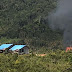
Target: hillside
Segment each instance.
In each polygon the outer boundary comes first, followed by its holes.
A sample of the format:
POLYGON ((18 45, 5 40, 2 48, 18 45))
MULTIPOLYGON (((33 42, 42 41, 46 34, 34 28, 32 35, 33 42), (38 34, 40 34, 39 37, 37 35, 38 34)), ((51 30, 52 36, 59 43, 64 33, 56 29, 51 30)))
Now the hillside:
POLYGON ((72 72, 72 53, 67 53, 63 51, 58 50, 54 52, 53 51, 49 51, 45 57, 38 56, 26 55, 21 55, 13 54, 11 55, 12 54, 3 55, 5 54, 0 54, 0 72, 72 72))
POLYGON ((29 54, 26 54, 20 55, 16 53, 8 53, 8 54, 4 52, 5 53, 0 53, 0 72, 72 72, 72 52, 65 52, 64 48, 63 47, 63 31, 59 30, 60 29, 54 30, 52 30, 49 26, 48 15, 49 17, 50 12, 52 12, 55 8, 56 10, 57 4, 57 0, 0 0, 0 45, 4 43, 22 44, 27 44, 25 45, 29 46, 29 54), (41 56, 41 55, 45 55, 46 56, 41 56))
POLYGON ((57 0, 0 0, 0 19, 1 17, 0 22, 0 41, 1 45, 3 43, 12 43, 23 44, 27 44, 29 47, 34 48, 42 47, 57 48, 62 48, 62 32, 59 30, 57 30, 53 31, 53 30, 49 28, 48 24, 48 20, 47 18, 49 13, 56 8, 56 6, 57 0))

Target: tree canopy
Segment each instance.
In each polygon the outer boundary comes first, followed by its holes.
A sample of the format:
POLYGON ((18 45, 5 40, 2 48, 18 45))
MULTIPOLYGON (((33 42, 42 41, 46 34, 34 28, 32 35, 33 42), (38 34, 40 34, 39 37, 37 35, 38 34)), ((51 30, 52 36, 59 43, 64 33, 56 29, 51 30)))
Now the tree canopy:
POLYGON ((20 43, 25 42, 26 44, 36 46, 48 46, 48 43, 53 41, 56 40, 60 40, 62 33, 61 35, 60 31, 53 31, 49 28, 48 23, 48 22, 47 18, 49 13, 56 8, 57 0, 0 0, 0 38, 3 39, 1 38, 14 39, 19 39, 23 40, 18 42, 20 43))

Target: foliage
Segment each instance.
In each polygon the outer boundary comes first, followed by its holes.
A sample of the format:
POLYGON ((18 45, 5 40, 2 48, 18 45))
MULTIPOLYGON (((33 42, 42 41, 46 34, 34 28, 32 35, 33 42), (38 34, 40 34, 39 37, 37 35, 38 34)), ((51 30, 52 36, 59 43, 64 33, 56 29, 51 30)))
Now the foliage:
POLYGON ((48 20, 47 18, 50 12, 56 8, 57 0, 0 0, 0 45, 4 43, 25 44, 29 46, 32 53, 33 54, 26 55, 10 54, 11 53, 5 54, 0 54, 0 72, 72 72, 72 53, 65 53, 64 51, 58 50, 56 49, 63 49, 62 42, 62 31, 58 30, 54 31, 50 28, 49 29, 48 20), (35 53, 46 53, 47 55, 43 57, 37 56, 35 56, 35 53))
POLYGON ((26 55, 10 54, 11 53, 5 54, 0 54, 0 72, 71 72, 72 70, 72 54, 70 53, 65 53, 64 51, 58 50, 56 49, 63 49, 62 42, 62 31, 58 30, 54 31, 50 28, 49 29, 48 20, 47 18, 50 12, 56 8, 57 0, 0 0, 0 45, 4 43, 8 43, 21 44, 25 44, 29 46, 32 53, 33 54, 26 55), (35 53, 45 53, 48 55, 44 57, 36 56, 35 56, 35 53))
POLYGON ((9 54, 3 55, 5 54, 0 54, 0 72, 71 72, 72 70, 71 66, 72 68, 72 53, 69 52, 67 53, 63 51, 59 50, 54 51, 50 50, 47 54, 47 55, 43 57, 39 56, 35 56, 34 54, 34 56, 30 55, 21 55, 13 54, 9 54))
POLYGON ((0 21, 0 38, 1 44, 4 43, 13 43, 22 44, 26 44, 30 47, 32 48, 39 47, 48 47, 49 44, 51 44, 51 41, 54 45, 54 41, 57 40, 58 40, 58 41, 62 39, 61 36, 63 35, 59 32, 61 31, 53 31, 49 28, 48 24, 48 20, 47 18, 50 12, 56 8, 57 0, 0 0, 0 18, 1 16, 0 21))

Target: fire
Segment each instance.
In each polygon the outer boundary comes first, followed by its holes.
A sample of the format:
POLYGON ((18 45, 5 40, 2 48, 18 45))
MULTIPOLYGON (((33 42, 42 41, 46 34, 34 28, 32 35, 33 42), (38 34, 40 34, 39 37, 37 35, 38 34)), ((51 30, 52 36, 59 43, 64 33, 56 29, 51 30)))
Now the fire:
POLYGON ((66 49, 66 53, 67 52, 72 50, 72 47, 67 47, 66 49))
POLYGON ((41 57, 48 55, 46 54, 36 54, 36 56, 43 56, 41 57))

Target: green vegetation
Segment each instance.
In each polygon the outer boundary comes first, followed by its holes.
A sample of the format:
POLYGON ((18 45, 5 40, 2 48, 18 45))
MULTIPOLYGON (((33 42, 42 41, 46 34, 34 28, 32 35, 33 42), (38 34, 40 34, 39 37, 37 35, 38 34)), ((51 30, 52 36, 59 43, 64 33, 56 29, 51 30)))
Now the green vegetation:
POLYGON ((70 53, 67 53, 63 51, 59 50, 55 51, 51 51, 51 49, 47 54, 47 55, 43 57, 39 56, 32 55, 34 56, 30 55, 22 55, 12 54, 14 55, 9 54, 3 55, 5 54, 0 54, 0 72, 72 72, 72 53, 68 52, 70 53))
MULTIPOLYGON (((0 44, 7 43, 21 44, 25 44, 29 46, 32 54, 26 55, 10 54, 11 53, 5 54, 0 54, 0 72, 72 72, 72 53, 67 53, 61 50, 57 50, 59 49, 63 49, 62 42, 62 31, 58 30, 54 30, 54 31, 50 28, 48 24, 48 20, 47 18, 50 12, 56 8, 57 0, 0 0, 0 44), (47 55, 43 57, 37 56, 35 56, 36 53, 40 54, 42 53, 46 53, 47 55)), ((7 53, 7 50, 6 51, 7 53)))
POLYGON ((39 48, 44 47, 55 48, 59 43, 59 48, 61 48, 62 38, 62 32, 58 30, 59 31, 53 31, 49 28, 48 23, 48 22, 47 18, 49 13, 56 8, 57 0, 0 0, 0 44, 7 43, 15 43, 19 44, 19 43, 23 44, 27 44, 30 48, 36 48, 40 47, 39 48))

